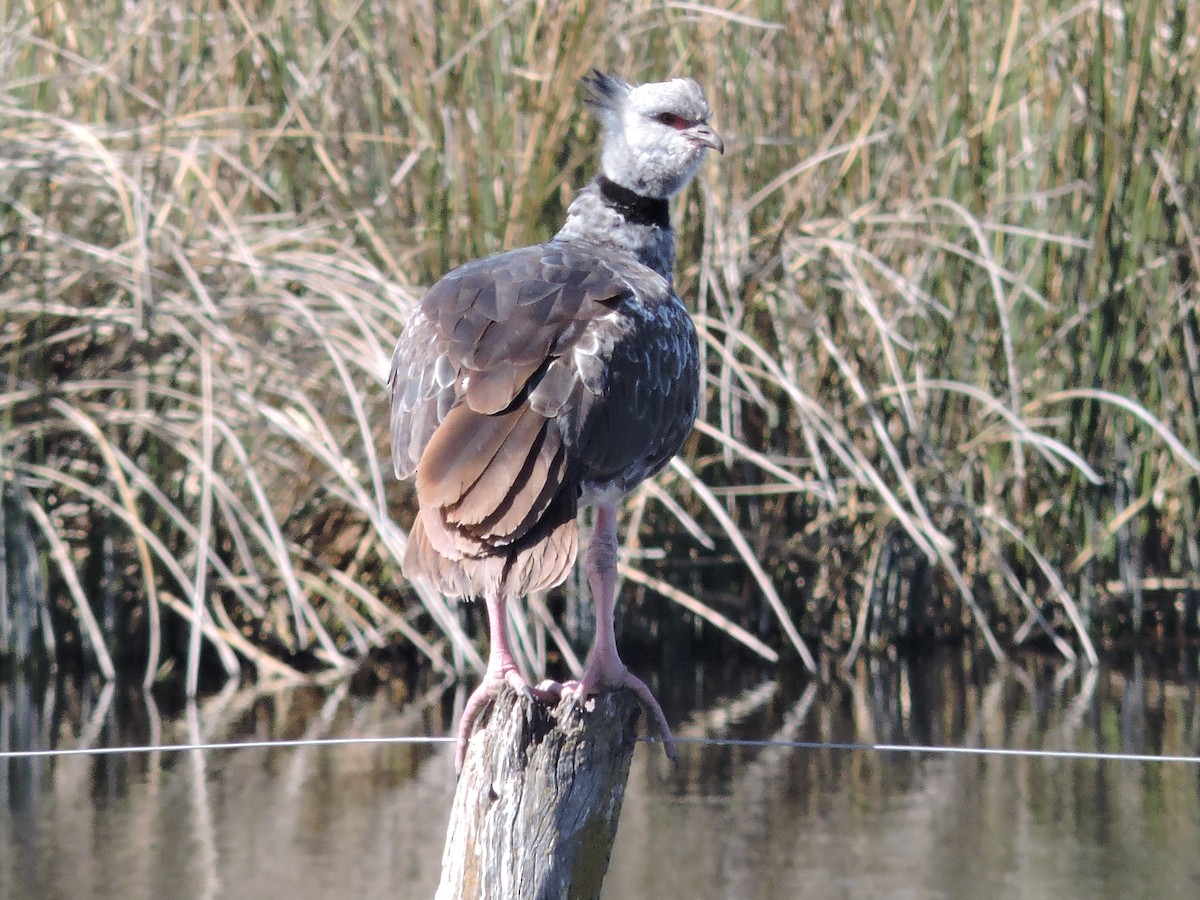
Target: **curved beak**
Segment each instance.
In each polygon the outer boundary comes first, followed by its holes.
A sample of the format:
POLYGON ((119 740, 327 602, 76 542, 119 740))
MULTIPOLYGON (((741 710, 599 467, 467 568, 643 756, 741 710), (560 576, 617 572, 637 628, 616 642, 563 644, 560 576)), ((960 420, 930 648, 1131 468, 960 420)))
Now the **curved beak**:
POLYGON ((706 123, 701 122, 689 129, 690 136, 696 143, 710 148, 723 155, 724 151, 724 143, 720 136, 706 123))

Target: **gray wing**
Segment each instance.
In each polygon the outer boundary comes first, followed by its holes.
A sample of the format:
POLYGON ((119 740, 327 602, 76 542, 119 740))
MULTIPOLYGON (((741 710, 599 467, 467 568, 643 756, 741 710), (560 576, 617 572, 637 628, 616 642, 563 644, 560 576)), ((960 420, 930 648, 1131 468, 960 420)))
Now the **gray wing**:
MULTIPOLYGON (((477 260, 449 273, 429 290, 408 322, 393 354, 389 378, 393 464, 400 479, 416 472, 435 430, 457 404, 466 404, 475 414, 498 414, 520 400, 545 417, 556 417, 581 388, 594 397, 602 392, 606 364, 613 347, 630 326, 615 312, 634 295, 659 303, 671 295, 665 279, 650 270, 605 249, 553 242, 477 260)), ((589 398, 579 396, 578 401, 587 407, 589 398)))
MULTIPOLYGON (((393 461, 400 478, 416 473, 422 540, 445 559, 478 559, 507 547, 531 546, 542 532, 574 519, 581 481, 635 461, 662 454, 651 434, 667 418, 679 418, 662 386, 647 386, 659 367, 654 351, 669 340, 664 332, 682 325, 694 354, 695 333, 664 278, 619 254, 596 247, 554 242, 475 261, 449 274, 432 287, 410 319, 393 357, 390 377, 393 461), (648 325, 628 310, 663 305, 678 307, 678 315, 661 315, 648 325), (645 328, 653 343, 638 340, 645 328), (624 375, 614 375, 613 360, 624 375)), ((665 368, 676 374, 687 366, 672 359, 665 368)))

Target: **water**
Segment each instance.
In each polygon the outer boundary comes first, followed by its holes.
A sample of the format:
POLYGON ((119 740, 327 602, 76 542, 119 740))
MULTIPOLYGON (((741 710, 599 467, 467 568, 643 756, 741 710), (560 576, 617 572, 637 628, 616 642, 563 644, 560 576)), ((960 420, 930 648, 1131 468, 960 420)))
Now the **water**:
MULTIPOLYGON (((680 770, 673 772, 655 746, 637 749, 604 898, 1160 898, 1200 896, 1200 765, 887 753, 868 750, 684 746, 680 770)), ((366 744, 0 761, 0 898, 419 898, 433 895, 453 786, 449 746, 366 744)), ((758 672, 748 665, 713 667, 659 686, 680 735, 838 742, 968 745, 1181 755, 1200 751, 1195 650, 1183 657, 1111 659, 1091 673, 1032 656, 1002 668, 968 655, 863 662, 850 677, 813 685, 786 668, 758 672)), ((0 748, 97 746, 157 742, 444 734, 452 720, 455 691, 433 688, 416 698, 395 687, 358 696, 347 687, 280 691, 266 696, 228 690, 191 710, 89 682, 38 688, 16 683, 0 687, 0 748)))

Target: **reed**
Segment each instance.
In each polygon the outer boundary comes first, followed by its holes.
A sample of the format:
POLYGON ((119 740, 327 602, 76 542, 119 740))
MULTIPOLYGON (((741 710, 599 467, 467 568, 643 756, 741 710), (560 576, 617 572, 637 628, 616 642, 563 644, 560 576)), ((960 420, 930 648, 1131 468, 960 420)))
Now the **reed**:
MULTIPOLYGON (((0 512, 0 654, 22 659, 40 642, 54 658, 85 652, 103 671, 134 662, 149 682, 179 667, 193 691, 206 670, 295 678, 346 669, 373 647, 399 643, 440 670, 480 664, 478 649, 445 599, 411 591, 398 573, 411 494, 387 472, 384 380, 391 346, 422 286, 465 259, 549 236, 592 167, 593 124, 580 108, 576 79, 594 64, 639 80, 691 73, 705 85, 730 152, 707 168, 682 203, 680 292, 693 302, 707 361, 703 421, 676 465, 631 500, 626 625, 645 631, 638 600, 654 588, 763 656, 817 641, 854 652, 864 643, 976 634, 996 652, 1036 638, 1093 660, 1095 638, 1200 628, 1199 572, 1200 230, 1200 3, 849 4, 629 2, 339 3, 0 3, 0 512), (1168 576, 1179 589, 1147 599, 1142 588, 1168 576)), ((574 654, 539 599, 519 641, 532 666, 574 654)))

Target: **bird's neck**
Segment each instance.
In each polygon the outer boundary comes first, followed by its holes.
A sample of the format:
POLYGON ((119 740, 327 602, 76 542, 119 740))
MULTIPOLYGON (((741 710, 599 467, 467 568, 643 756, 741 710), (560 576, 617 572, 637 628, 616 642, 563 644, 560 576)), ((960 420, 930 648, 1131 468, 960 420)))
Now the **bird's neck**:
POLYGON ((601 174, 580 191, 568 209, 567 220, 555 238, 600 244, 631 253, 643 264, 672 281, 675 250, 674 233, 670 224, 668 200, 644 196, 611 180, 601 174))
POLYGON ((653 226, 662 229, 670 230, 669 203, 665 198, 648 197, 621 185, 602 174, 595 179, 602 201, 610 208, 623 216, 627 224, 634 225, 653 226))

